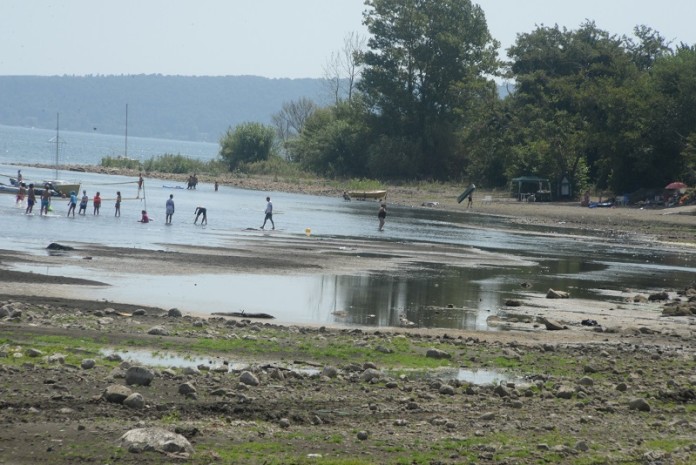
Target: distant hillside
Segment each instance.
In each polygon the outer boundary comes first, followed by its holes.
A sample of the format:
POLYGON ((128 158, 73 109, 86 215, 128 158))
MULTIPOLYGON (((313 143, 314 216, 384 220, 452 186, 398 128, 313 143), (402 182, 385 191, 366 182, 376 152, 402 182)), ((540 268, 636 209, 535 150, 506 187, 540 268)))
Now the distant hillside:
POLYGON ((95 131, 111 134, 123 134, 125 129, 125 108, 128 103, 128 134, 134 136, 217 142, 227 128, 248 121, 270 123, 271 115, 279 111, 284 102, 306 97, 322 104, 326 94, 322 79, 273 79, 251 76, 200 77, 150 75, 129 76, 0 76, 0 124, 12 126, 55 128, 56 113, 60 113, 61 129, 85 132, 95 131))
MULTIPOLYGON (((252 76, 202 77, 150 75, 128 76, 0 76, 0 124, 11 126, 34 127, 46 129, 56 128, 56 113, 60 113, 61 129, 83 132, 97 131, 108 134, 123 134, 125 130, 126 103, 128 106, 128 134, 134 136, 200 141, 217 142, 227 129, 243 122, 253 121, 270 124, 272 115, 280 110, 283 103, 305 97, 323 106, 328 95, 322 79, 274 79, 252 76)), ((503 98, 507 93, 506 86, 499 86, 499 93, 503 98)))

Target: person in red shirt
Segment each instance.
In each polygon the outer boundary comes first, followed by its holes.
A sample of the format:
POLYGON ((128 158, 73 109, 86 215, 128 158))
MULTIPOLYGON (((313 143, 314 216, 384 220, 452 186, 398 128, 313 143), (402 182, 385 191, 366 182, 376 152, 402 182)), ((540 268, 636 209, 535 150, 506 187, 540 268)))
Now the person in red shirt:
POLYGON ((99 215, 100 205, 101 207, 101 201, 100 192, 96 192, 96 194, 93 199, 94 212, 92 213, 95 215, 99 215))

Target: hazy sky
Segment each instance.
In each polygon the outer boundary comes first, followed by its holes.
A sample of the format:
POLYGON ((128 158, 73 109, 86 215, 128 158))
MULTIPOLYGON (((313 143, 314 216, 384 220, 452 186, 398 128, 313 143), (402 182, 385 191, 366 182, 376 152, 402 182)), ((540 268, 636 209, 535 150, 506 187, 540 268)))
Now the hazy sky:
MULTIPOLYGON (((0 75, 172 74, 187 75, 256 75, 270 77, 321 77, 331 53, 340 49, 347 34, 354 31, 366 35, 362 22, 362 12, 365 8, 362 0, 0 0, 0 75)), ((574 30, 586 19, 594 20, 598 27, 614 34, 631 34, 635 25, 644 24, 657 30, 669 40, 696 45, 696 27, 692 26, 696 13, 696 0, 473 0, 484 8, 491 33, 506 48, 514 42, 517 33, 532 31, 536 25, 561 25, 574 30)))

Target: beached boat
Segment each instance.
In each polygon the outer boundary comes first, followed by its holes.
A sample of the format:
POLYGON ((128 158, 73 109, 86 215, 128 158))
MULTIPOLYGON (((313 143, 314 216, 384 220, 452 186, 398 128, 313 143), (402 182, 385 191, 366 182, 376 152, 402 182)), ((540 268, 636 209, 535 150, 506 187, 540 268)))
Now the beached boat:
POLYGON ((387 190, 371 190, 369 191, 349 191, 348 194, 352 199, 362 200, 371 199, 386 199, 387 194, 387 190))
MULTIPOLYGON (((5 194, 17 195, 19 192, 19 185, 10 185, 0 184, 0 193, 5 194)), ((42 195, 44 188, 42 187, 35 187, 34 191, 37 197, 39 197, 42 195)), ((51 196, 54 197, 62 197, 61 193, 49 187, 51 196)), ((25 187, 29 184, 24 183, 25 187)), ((12 182, 16 180, 11 179, 12 182)), ((26 194, 26 188, 25 192, 26 194)))

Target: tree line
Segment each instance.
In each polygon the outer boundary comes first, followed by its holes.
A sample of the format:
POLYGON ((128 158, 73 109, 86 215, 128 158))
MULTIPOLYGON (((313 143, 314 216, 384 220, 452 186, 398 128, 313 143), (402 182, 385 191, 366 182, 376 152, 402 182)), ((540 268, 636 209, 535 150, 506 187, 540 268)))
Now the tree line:
POLYGON ((635 27, 633 36, 618 36, 598 28, 591 20, 574 29, 540 26, 530 32, 518 34, 516 42, 507 51, 507 60, 498 59, 499 42, 490 35, 483 10, 469 0, 434 2, 414 0, 367 0, 363 19, 369 33, 366 41, 354 35, 347 37, 345 49, 331 58, 326 81, 336 99, 329 105, 319 106, 307 98, 285 103, 270 125, 248 122, 228 130, 221 140, 221 155, 231 169, 265 158, 283 156, 292 164, 322 176, 388 179, 426 179, 471 182, 488 187, 505 186, 514 176, 535 175, 557 181, 566 176, 577 194, 590 186, 623 194, 641 188, 663 186, 673 180, 696 184, 696 47, 682 43, 674 45, 645 24, 635 27), (506 79, 515 86, 507 96, 500 98, 496 79, 506 79))

